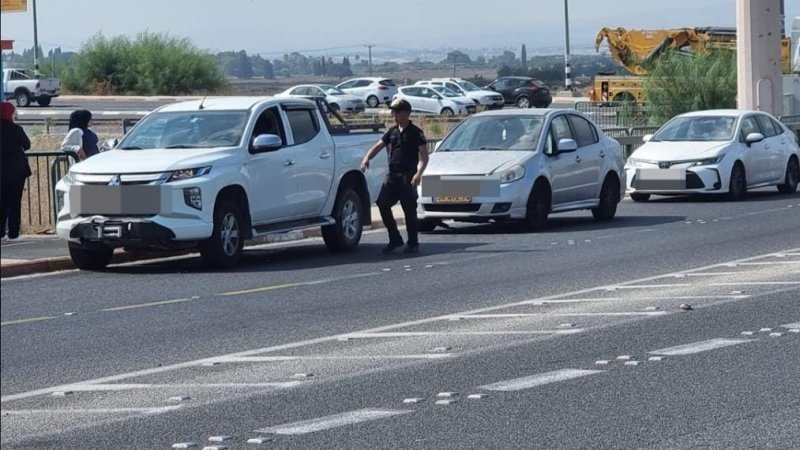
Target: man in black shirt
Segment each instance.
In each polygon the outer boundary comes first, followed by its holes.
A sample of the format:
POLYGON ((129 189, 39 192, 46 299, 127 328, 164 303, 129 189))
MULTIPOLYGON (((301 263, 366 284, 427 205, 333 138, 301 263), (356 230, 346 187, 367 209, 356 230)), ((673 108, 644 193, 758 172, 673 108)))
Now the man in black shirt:
POLYGON ((389 170, 376 203, 379 208, 382 219, 390 238, 389 244, 383 249, 384 253, 389 253, 402 246, 403 242, 392 212, 392 207, 399 201, 404 212, 408 238, 404 253, 418 253, 417 191, 422 175, 428 163, 427 141, 422 130, 410 122, 411 106, 406 100, 396 99, 390 106, 396 125, 388 130, 381 139, 367 153, 362 161, 362 172, 369 167, 369 161, 373 158, 386 146, 389 156, 389 170))

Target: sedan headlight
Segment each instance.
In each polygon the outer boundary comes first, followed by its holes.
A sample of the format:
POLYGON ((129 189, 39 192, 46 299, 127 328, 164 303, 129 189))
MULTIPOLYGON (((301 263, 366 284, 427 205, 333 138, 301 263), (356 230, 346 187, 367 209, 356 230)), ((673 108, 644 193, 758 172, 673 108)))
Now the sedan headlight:
POLYGON ((519 165, 516 165, 504 170, 499 173, 500 177, 501 184, 510 183, 519 180, 523 178, 525 174, 525 170, 523 166, 519 165))
POLYGON ((627 162, 626 163, 626 167, 633 168, 640 168, 644 166, 645 165, 645 161, 633 158, 628 158, 627 162))
POLYGON ((690 165, 690 167, 694 167, 703 166, 713 165, 717 164, 723 159, 724 155, 719 155, 719 156, 693 161, 690 165))
POLYGON ((172 172, 166 182, 180 181, 189 179, 205 175, 209 173, 211 169, 211 166, 206 166, 201 168, 185 169, 179 170, 172 172))

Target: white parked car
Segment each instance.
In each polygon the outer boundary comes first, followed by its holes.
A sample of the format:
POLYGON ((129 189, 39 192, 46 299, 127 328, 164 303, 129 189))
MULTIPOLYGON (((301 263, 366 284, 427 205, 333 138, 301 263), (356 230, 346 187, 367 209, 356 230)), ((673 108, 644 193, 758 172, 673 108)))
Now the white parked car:
POLYGON ((397 92, 397 86, 394 81, 388 78, 376 77, 366 77, 351 79, 339 84, 336 87, 349 94, 354 95, 364 100, 369 108, 376 108, 382 103, 389 104, 397 92))
POLYGON ((729 110, 709 110, 684 114, 674 117, 654 134, 645 136, 645 143, 629 157, 626 167, 628 175, 628 192, 634 201, 647 201, 651 195, 726 194, 733 201, 745 196, 748 189, 777 185, 779 192, 791 193, 796 191, 800 174, 798 163, 800 156, 796 136, 772 116, 764 112, 729 110))
POLYGON ((413 111, 435 114, 449 115, 460 114, 471 114, 475 112, 477 108, 472 100, 466 97, 461 96, 452 91, 440 86, 419 86, 418 85, 399 87, 396 98, 401 98, 406 100, 411 104, 413 111))
POLYGON ((311 96, 324 98, 331 109, 339 111, 350 112, 363 112, 365 109, 365 103, 361 98, 348 94, 332 85, 299 85, 288 89, 276 95, 276 97, 307 97, 311 96))
POLYGON ((625 187, 624 157, 621 146, 581 113, 571 109, 529 109, 480 112, 467 118, 447 135, 432 154, 419 189, 418 211, 421 231, 431 231, 444 219, 473 222, 521 220, 533 230, 544 227, 550 213, 590 209, 596 220, 609 220, 614 217, 625 187))
POLYGON ((504 105, 504 99, 502 95, 494 91, 480 89, 477 85, 465 80, 457 78, 433 78, 435 79, 418 81, 415 85, 439 86, 443 86, 455 92, 474 100, 476 104, 486 107, 488 109, 502 109, 504 105))

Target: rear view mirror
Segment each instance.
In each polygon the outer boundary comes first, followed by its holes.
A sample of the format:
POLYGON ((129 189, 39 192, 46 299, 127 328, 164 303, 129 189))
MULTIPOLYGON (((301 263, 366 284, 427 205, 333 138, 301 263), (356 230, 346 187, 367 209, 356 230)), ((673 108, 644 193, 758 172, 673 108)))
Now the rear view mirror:
POLYGON ((559 140, 557 147, 557 153, 566 153, 576 151, 578 148, 577 142, 573 139, 565 139, 563 138, 559 140))
POLYGON ((281 139, 279 136, 272 134, 263 134, 255 137, 252 148, 256 152, 264 152, 273 151, 281 148, 283 144, 281 139))
POLYGON ((642 137, 642 141, 646 143, 647 142, 648 142, 652 139, 653 135, 654 134, 646 134, 642 137))
POLYGON ((764 140, 764 135, 760 133, 751 133, 746 136, 746 137, 745 141, 748 147, 752 144, 755 143, 760 142, 764 140))

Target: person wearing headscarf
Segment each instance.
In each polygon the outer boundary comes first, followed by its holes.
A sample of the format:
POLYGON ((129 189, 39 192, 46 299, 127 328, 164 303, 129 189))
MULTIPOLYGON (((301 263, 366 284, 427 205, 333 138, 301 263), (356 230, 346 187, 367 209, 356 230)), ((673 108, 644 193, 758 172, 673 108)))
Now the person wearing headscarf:
POLYGON ((0 237, 4 238, 7 234, 10 239, 15 239, 19 237, 21 225, 21 202, 26 180, 32 174, 25 152, 30 149, 31 145, 30 141, 23 129, 13 121, 16 115, 14 105, 8 102, 3 102, 0 106, 0 149, 2 157, 0 164, 2 168, 2 177, 0 185, 0 237))
POLYGON ((87 110, 76 110, 71 113, 69 121, 69 131, 67 135, 61 143, 61 150, 75 152, 81 160, 85 159, 99 153, 99 149, 98 145, 99 139, 96 133, 90 128, 92 117, 91 112, 87 110))

